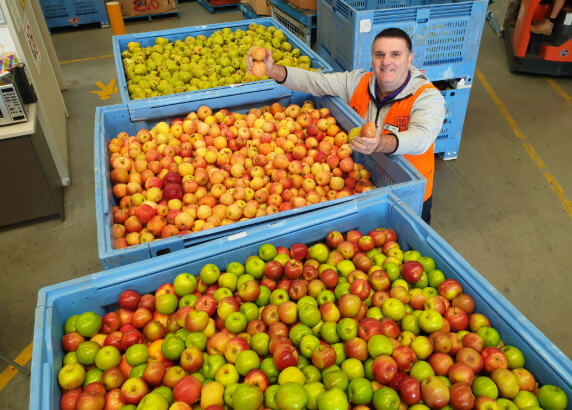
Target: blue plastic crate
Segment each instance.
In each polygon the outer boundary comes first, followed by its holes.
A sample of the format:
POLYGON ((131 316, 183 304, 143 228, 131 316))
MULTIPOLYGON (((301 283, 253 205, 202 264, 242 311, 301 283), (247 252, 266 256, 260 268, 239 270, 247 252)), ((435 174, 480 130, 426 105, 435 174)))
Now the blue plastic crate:
POLYGON ((99 23, 103 26, 109 25, 109 21, 104 2, 103 0, 40 0, 40 3, 48 29, 59 27, 67 27, 71 26, 76 27, 81 24, 99 23))
POLYGON ((270 242, 278 246, 288 246, 299 242, 310 244, 324 239, 331 230, 347 231, 354 228, 366 232, 377 227, 391 228, 397 232, 402 250, 415 249, 424 255, 432 257, 447 277, 458 280, 466 292, 474 298, 477 312, 484 313, 499 332, 505 344, 517 346, 525 355, 526 365, 540 383, 559 385, 572 398, 572 362, 480 274, 476 271, 430 227, 392 194, 387 192, 376 198, 361 198, 330 208, 325 212, 316 212, 300 215, 287 221, 283 220, 260 225, 256 229, 216 241, 155 260, 147 261, 90 275, 44 288, 39 291, 35 317, 30 396, 30 410, 57 408, 61 395, 57 380, 64 353, 61 346, 64 324, 69 316, 87 311, 94 311, 101 315, 117 308, 118 297, 124 290, 133 289, 141 293, 154 292, 161 284, 173 281, 178 273, 187 272, 197 275, 203 265, 213 263, 223 269, 232 261, 244 261, 248 256, 256 254, 262 244, 270 242))
POLYGON ((317 46, 318 54, 331 63, 336 63, 344 72, 359 68, 371 70, 371 45, 376 34, 386 28, 397 27, 407 32, 412 39, 414 56, 413 64, 420 69, 425 70, 429 79, 433 81, 458 78, 464 78, 467 83, 472 83, 488 2, 484 0, 453 2, 448 1, 358 0, 318 0, 318 23, 317 46), (344 35, 340 35, 340 27, 343 27, 344 35))
POLYGON ((234 94, 233 88, 239 89, 246 93, 265 89, 271 84, 275 84, 274 80, 268 80, 195 91, 160 97, 155 97, 137 100, 131 100, 127 88, 127 82, 123 65, 121 54, 127 47, 128 43, 132 41, 138 42, 144 47, 155 44, 155 39, 160 36, 168 39, 172 42, 190 36, 204 35, 208 37, 214 32, 225 28, 246 30, 249 24, 254 23, 268 27, 274 26, 283 31, 288 41, 304 55, 309 56, 312 62, 312 67, 321 69, 322 72, 332 72, 331 66, 285 27, 271 17, 239 21, 150 32, 113 36, 113 47, 115 63, 118 77, 118 85, 123 104, 128 104, 130 113, 133 120, 144 120, 164 116, 161 108, 179 102, 200 98, 205 92, 209 92, 213 95, 224 97, 227 93, 234 94))
MULTIPOLYGON (((94 161, 95 171, 96 220, 97 224, 99 256, 102 266, 106 269, 143 260, 184 249, 231 233, 257 224, 290 217, 296 214, 331 206, 351 199, 350 197, 338 199, 235 223, 185 235, 162 239, 147 243, 120 249, 114 249, 112 207, 118 203, 112 193, 112 186, 109 179, 109 170, 107 144, 118 132, 125 131, 133 135, 140 129, 149 128, 158 121, 131 121, 126 105, 116 105, 96 108, 94 161)), ((169 115, 167 119, 187 114, 205 103, 215 110, 226 108, 232 111, 244 112, 251 108, 265 106, 277 101, 286 106, 291 103, 302 105, 305 100, 312 100, 317 107, 328 107, 342 129, 348 130, 362 124, 363 120, 338 97, 314 97, 308 94, 293 92, 275 85, 272 89, 245 94, 239 90, 231 89, 236 93, 231 97, 204 99, 171 106, 169 115)), ((373 183, 380 188, 359 194, 357 196, 379 195, 386 191, 392 191, 419 215, 421 211, 426 181, 408 161, 401 157, 388 157, 384 155, 377 155, 373 157, 355 153, 353 158, 362 165, 371 173, 373 183)))
POLYGON ((444 90, 440 92, 445 97, 445 117, 443 126, 435 142, 435 154, 439 154, 444 160, 451 160, 457 158, 461 140, 463 127, 471 89, 469 86, 463 88, 444 90))

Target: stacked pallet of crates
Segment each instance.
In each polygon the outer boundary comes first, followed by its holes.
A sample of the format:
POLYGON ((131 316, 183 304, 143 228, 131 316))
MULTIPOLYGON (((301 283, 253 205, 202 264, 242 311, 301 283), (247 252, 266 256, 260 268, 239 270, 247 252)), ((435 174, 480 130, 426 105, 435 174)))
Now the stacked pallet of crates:
POLYGON ((336 71, 348 71, 359 68, 371 71, 371 45, 375 35, 386 28, 397 27, 408 33, 412 40, 414 57, 413 64, 424 73, 441 90, 445 99, 446 115, 444 124, 435 144, 435 153, 439 154, 445 159, 454 159, 458 156, 464 121, 469 99, 488 2, 483 0, 452 2, 445 0, 427 2, 423 0, 318 0, 318 39, 317 48, 318 54, 331 64, 336 71), (339 31, 340 26, 344 28, 343 36, 339 31))

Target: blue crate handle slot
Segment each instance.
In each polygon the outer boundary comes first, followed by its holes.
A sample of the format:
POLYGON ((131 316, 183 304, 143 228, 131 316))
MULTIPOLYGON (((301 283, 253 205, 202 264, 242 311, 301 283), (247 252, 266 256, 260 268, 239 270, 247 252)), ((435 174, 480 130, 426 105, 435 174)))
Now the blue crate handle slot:
POLYGON ((185 248, 183 238, 180 236, 174 236, 176 237, 165 238, 158 241, 153 241, 148 243, 149 248, 151 257, 160 256, 165 254, 174 252, 185 248))

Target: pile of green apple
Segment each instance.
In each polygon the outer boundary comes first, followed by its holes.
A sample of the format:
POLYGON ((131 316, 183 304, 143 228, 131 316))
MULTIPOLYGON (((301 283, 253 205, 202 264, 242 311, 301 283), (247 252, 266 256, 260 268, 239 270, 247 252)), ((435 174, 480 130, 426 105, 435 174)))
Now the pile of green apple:
POLYGON ((565 410, 568 396, 556 385, 538 385, 533 374, 525 368, 525 357, 517 347, 505 345, 485 315, 474 312, 474 301, 455 279, 447 279, 431 258, 413 250, 401 251, 394 230, 379 228, 364 235, 358 231, 330 232, 323 242, 307 246, 298 242, 288 248, 265 243, 242 263, 233 261, 226 266, 204 265, 199 272, 177 274, 172 283, 163 283, 154 294, 141 294, 132 289, 123 291, 118 300, 119 309, 101 316, 91 311, 67 319, 61 345, 66 353, 57 379, 63 391, 61 409, 181 410, 186 409, 317 409, 321 410, 364 409, 526 409, 565 410))
POLYGON ((170 41, 163 37, 157 37, 153 46, 142 47, 139 42, 128 42, 126 50, 122 51, 123 64, 127 80, 127 86, 131 99, 137 99, 153 97, 268 79, 268 76, 255 77, 247 72, 246 57, 251 46, 260 46, 272 51, 273 60, 279 64, 313 70, 310 57, 301 54, 300 48, 293 48, 282 31, 273 26, 268 27, 251 23, 246 30, 237 29, 233 31, 229 28, 218 30, 208 37, 204 35, 188 36, 183 40, 170 41))

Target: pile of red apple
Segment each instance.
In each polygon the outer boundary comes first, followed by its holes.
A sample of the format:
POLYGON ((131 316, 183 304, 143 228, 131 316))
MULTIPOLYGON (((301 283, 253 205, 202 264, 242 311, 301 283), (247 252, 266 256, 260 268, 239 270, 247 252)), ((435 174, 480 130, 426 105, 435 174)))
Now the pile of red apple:
POLYGON ((108 142, 110 173, 113 194, 118 203, 113 208, 113 232, 116 249, 177 235, 182 235, 244 220, 343 197, 373 189, 370 173, 361 165, 354 163, 347 133, 340 128, 328 108, 316 108, 308 101, 301 106, 294 104, 285 107, 277 103, 241 114, 223 109, 215 113, 206 105, 182 119, 157 123, 151 130, 140 129, 134 137, 123 131, 108 142))
POLYGON ((134 290, 125 290, 118 299, 119 308, 101 317, 92 311, 68 318, 61 344, 66 352, 58 379, 62 390, 61 409, 113 409, 166 410, 235 408, 240 410, 277 409, 430 409, 527 409, 564 410, 568 404, 565 392, 553 385, 538 386, 533 374, 524 367, 525 359, 518 347, 505 345, 485 315, 474 312, 474 302, 455 279, 446 279, 433 260, 414 250, 401 251, 394 230, 379 228, 364 235, 358 231, 330 232, 323 242, 308 247, 300 242, 288 248, 266 244, 242 263, 232 262, 226 266, 204 265, 199 272, 177 274, 172 283, 163 283, 154 294, 140 294, 134 290))

